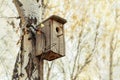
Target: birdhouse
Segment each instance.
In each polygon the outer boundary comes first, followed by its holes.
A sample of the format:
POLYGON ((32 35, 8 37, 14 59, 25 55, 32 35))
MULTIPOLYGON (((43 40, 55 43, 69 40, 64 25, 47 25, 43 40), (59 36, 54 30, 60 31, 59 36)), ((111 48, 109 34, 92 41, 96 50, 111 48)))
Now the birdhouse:
POLYGON ((46 60, 50 60, 49 61, 65 56, 65 47, 64 32, 64 25, 66 22, 66 20, 58 16, 54 15, 50 17, 41 23, 43 25, 45 25, 40 28, 40 33, 38 34, 36 34, 36 56, 41 57, 46 60))

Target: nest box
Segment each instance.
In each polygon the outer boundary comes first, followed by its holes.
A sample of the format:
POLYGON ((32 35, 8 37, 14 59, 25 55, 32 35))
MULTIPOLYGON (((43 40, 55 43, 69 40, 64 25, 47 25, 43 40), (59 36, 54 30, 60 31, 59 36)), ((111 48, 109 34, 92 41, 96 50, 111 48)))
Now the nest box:
POLYGON ((64 25, 66 22, 66 20, 58 16, 54 15, 50 17, 41 23, 45 26, 40 28, 41 32, 40 34, 36 34, 36 56, 41 57, 46 60, 50 60, 49 61, 65 56, 65 48, 64 33, 64 25))

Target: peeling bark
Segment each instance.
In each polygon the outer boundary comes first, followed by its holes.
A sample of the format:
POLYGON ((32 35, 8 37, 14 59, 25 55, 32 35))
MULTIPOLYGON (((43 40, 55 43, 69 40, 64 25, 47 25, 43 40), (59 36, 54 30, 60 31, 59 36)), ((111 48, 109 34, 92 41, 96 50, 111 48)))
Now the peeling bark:
POLYGON ((15 5, 17 9, 18 13, 20 17, 20 24, 19 24, 22 31, 21 36, 22 40, 21 38, 21 45, 20 50, 16 59, 16 61, 13 73, 12 80, 44 80, 40 77, 39 73, 42 73, 40 72, 39 71, 39 66, 40 66, 44 67, 41 65, 43 64, 39 65, 39 60, 36 58, 35 53, 35 43, 36 45, 35 41, 36 43, 35 34, 36 34, 34 28, 36 28, 36 26, 38 22, 36 21, 38 21, 37 18, 38 20, 37 16, 31 16, 33 15, 28 13, 29 15, 29 16, 24 13, 26 12, 24 8, 25 2, 24 4, 19 0, 13 0, 13 2, 15 5))

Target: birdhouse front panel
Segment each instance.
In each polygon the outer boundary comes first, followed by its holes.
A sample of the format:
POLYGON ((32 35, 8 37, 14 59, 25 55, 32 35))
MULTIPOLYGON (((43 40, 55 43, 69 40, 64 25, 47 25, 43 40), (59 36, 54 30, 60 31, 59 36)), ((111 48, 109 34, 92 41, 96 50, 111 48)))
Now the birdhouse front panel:
POLYGON ((56 53, 57 53, 62 56, 64 55, 64 49, 65 51, 64 44, 65 46, 64 41, 64 35, 63 28, 63 24, 60 23, 54 20, 52 21, 51 34, 52 34, 51 37, 51 43, 55 44, 53 45, 55 46, 51 47, 51 50, 56 53))
POLYGON ((61 57, 65 55, 65 47, 64 34, 64 30, 63 26, 65 22, 66 24, 66 20, 63 19, 57 16, 54 15, 42 22, 43 25, 44 23, 44 27, 41 28, 41 33, 42 31, 41 35, 42 34, 45 40, 46 41, 40 41, 45 43, 43 43, 45 47, 41 46, 38 47, 42 47, 40 49, 43 51, 41 55, 41 53, 37 52, 38 56, 40 54, 40 56, 41 56, 45 59, 50 61, 61 57), (42 49, 43 48, 45 49, 42 49))

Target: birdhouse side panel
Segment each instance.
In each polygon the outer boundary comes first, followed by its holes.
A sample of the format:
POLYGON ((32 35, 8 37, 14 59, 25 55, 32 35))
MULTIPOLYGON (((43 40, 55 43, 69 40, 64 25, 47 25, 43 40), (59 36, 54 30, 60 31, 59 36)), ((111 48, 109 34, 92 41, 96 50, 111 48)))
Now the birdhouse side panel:
POLYGON ((45 37, 45 52, 49 50, 50 49, 51 41, 51 20, 48 20, 42 24, 44 24, 44 28, 43 26, 42 31, 44 33, 45 37))
POLYGON ((48 20, 42 24, 44 24, 44 27, 41 28, 41 32, 36 34, 36 54, 37 56, 41 55, 41 54, 46 52, 50 47, 49 48, 50 44, 50 37, 51 39, 50 35, 51 37, 50 30, 50 21, 48 20))
POLYGON ((36 56, 37 56, 41 55, 44 51, 45 45, 45 39, 43 34, 36 34, 36 56))

